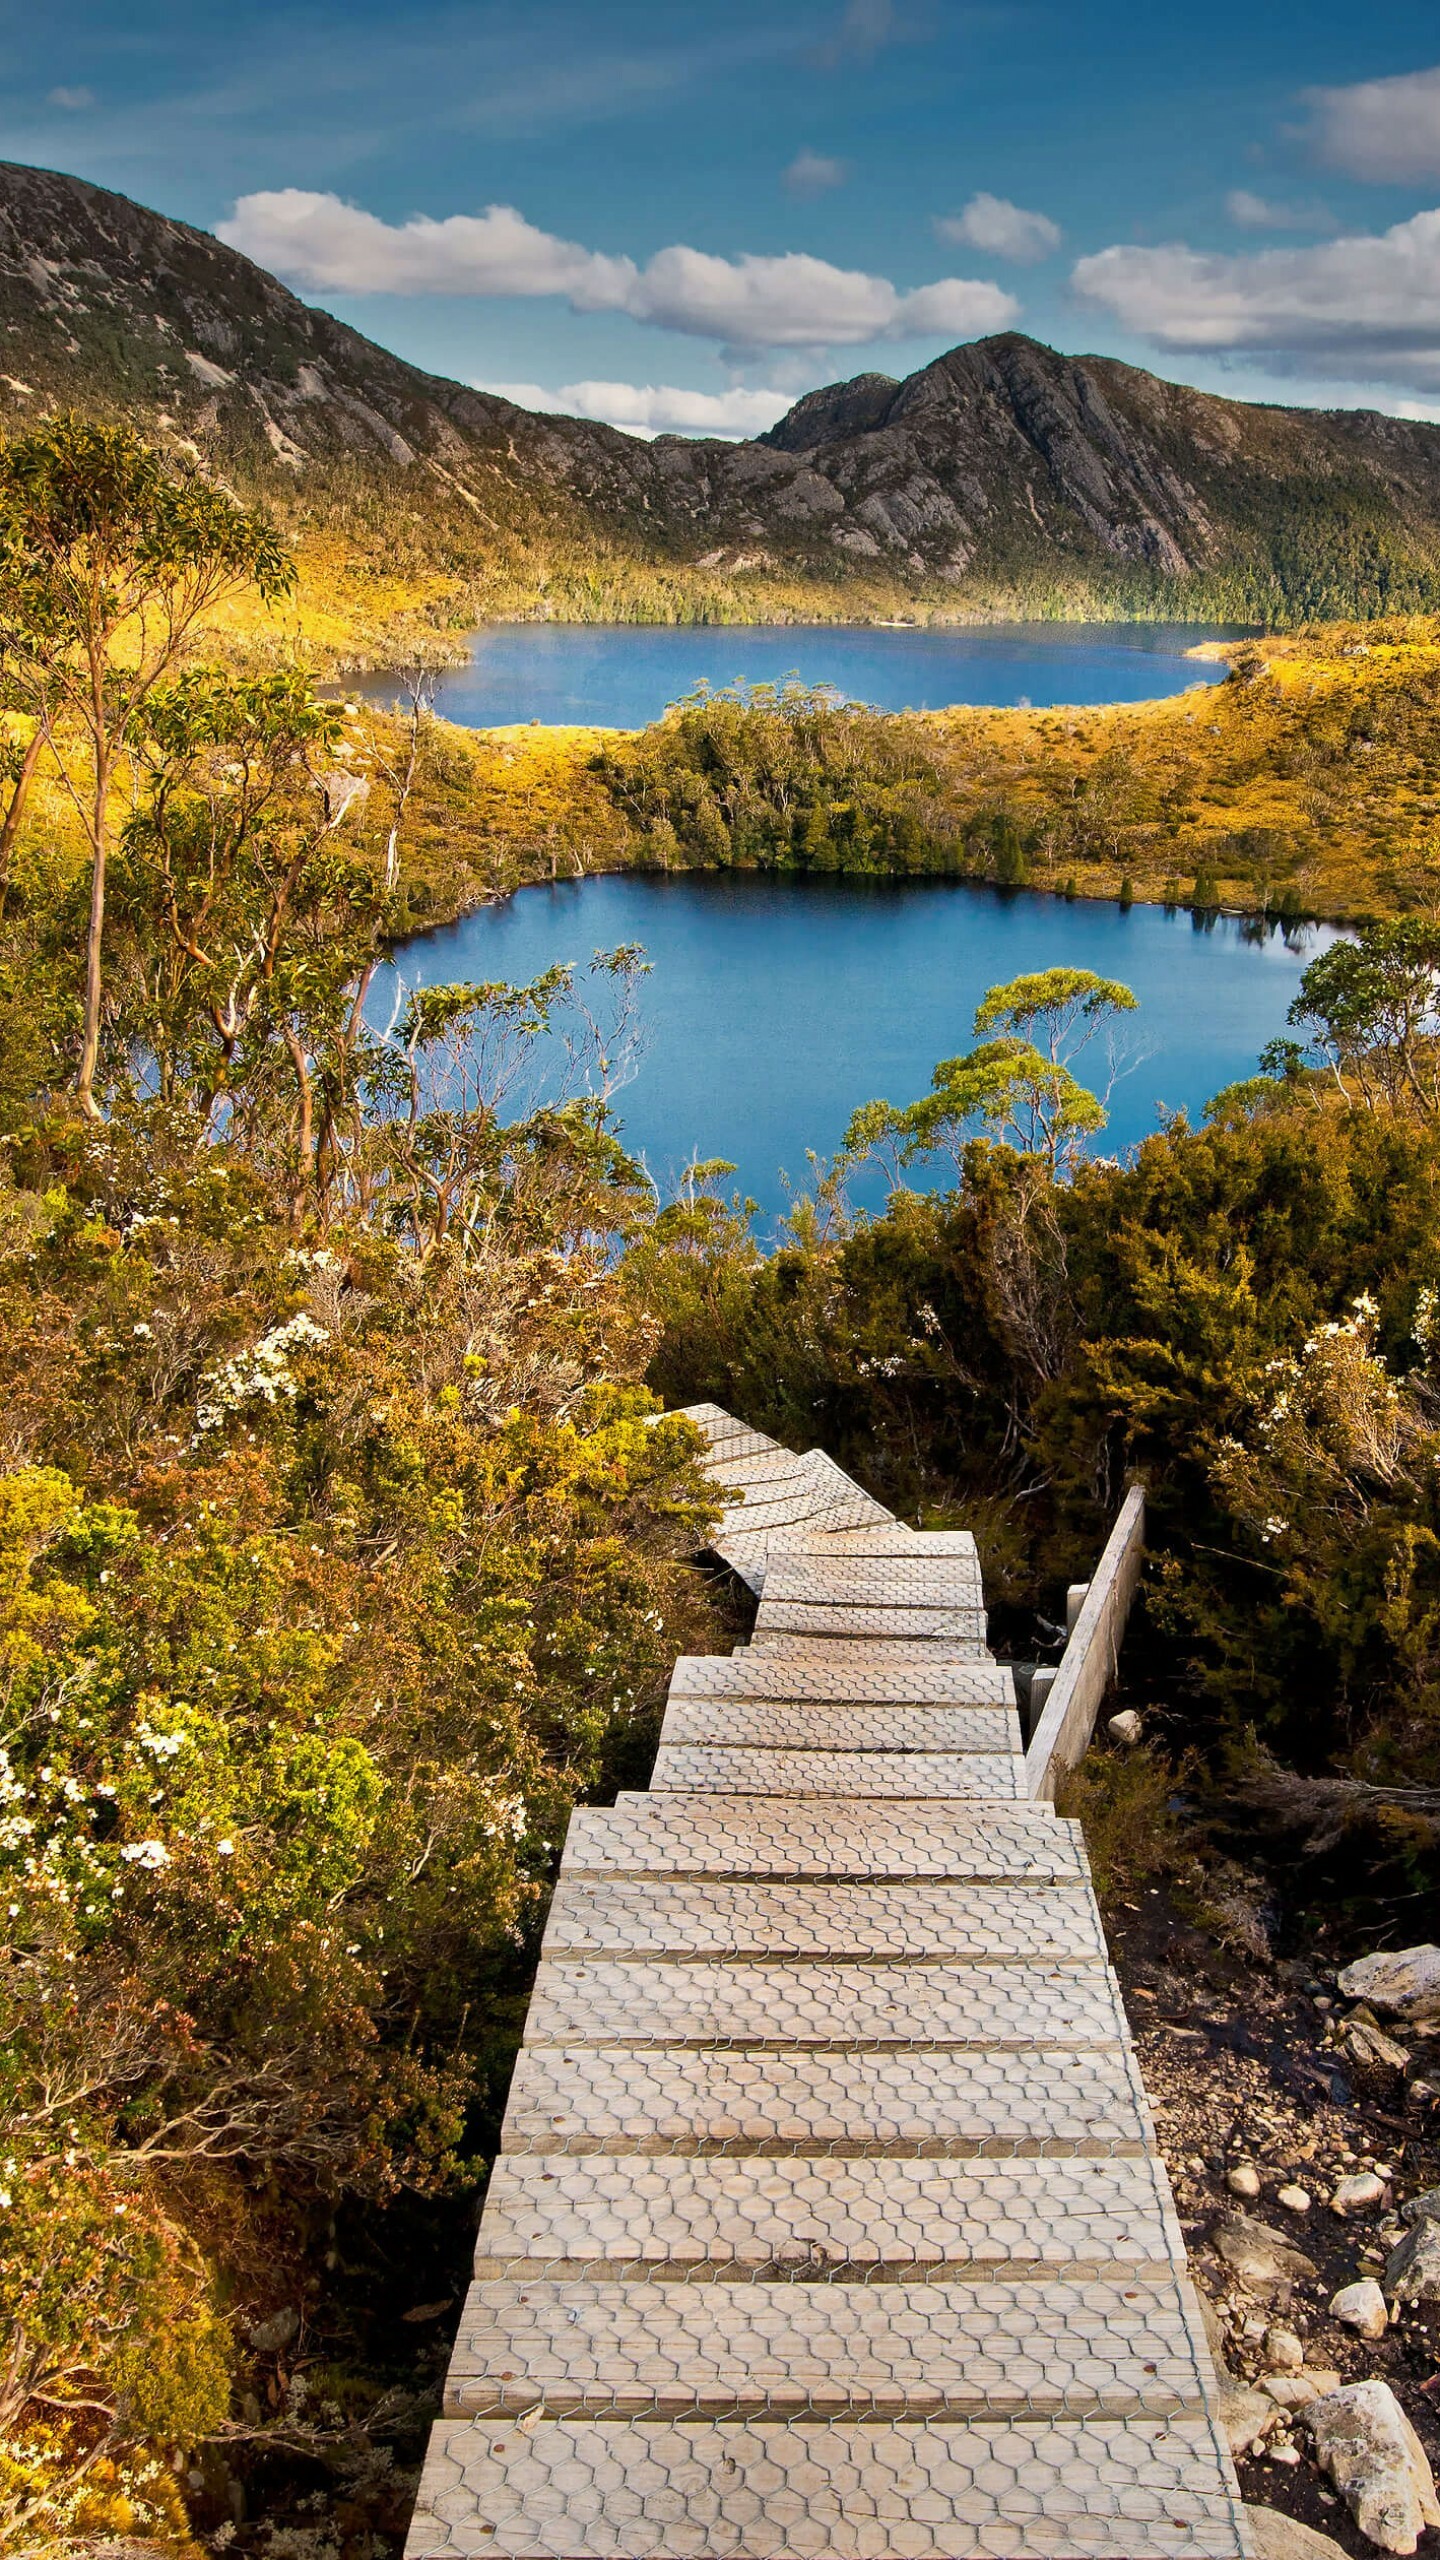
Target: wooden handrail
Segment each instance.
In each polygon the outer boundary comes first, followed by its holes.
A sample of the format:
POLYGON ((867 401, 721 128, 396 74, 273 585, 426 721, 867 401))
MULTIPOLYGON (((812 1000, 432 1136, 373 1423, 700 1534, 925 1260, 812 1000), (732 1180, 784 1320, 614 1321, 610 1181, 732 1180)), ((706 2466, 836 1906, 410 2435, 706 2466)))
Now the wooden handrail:
POLYGON ((1143 1489, 1136 1484, 1127 1495, 1082 1604, 1026 1753, 1027 1792, 1031 1800, 1053 1802, 1059 1781, 1079 1764, 1091 1740, 1102 1700, 1114 1676, 1121 1640, 1143 1564, 1145 1505, 1143 1489))

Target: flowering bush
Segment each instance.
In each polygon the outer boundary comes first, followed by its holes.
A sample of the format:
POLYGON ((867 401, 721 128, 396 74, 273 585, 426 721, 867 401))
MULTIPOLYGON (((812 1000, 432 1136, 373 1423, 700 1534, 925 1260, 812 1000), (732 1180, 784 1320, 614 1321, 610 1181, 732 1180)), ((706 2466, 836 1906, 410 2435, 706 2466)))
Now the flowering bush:
POLYGON ((312 2239, 353 2198, 373 2213, 463 2190, 502 2082, 569 1805, 621 1767, 648 1729, 675 1651, 708 1638, 704 1587, 686 1563, 708 1516, 688 1425, 650 1423, 653 1400, 632 1382, 650 1340, 596 1244, 444 1249, 417 1265, 364 1230, 293 1248, 260 1191, 127 1143, 119 1127, 85 1151, 86 1176, 34 1219, 0 1220, 0 1360, 18 1384, 7 1413, 12 1463, 0 1477, 0 1881, 11 1959, 0 1974, 0 2366, 12 2379, 0 2426, 18 2540, 78 2515, 98 2461, 138 2481, 154 2451, 227 2437, 247 2348, 227 2309, 297 2285, 312 2239), (44 1394, 29 1377, 37 1338, 55 1354, 44 1394))

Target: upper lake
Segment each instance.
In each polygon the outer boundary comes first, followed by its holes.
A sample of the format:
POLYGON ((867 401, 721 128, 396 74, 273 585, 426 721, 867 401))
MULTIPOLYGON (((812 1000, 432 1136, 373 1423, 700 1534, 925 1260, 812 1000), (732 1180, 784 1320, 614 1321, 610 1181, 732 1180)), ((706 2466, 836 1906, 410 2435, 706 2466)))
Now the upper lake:
MULTIPOLYGON (((469 662, 446 670, 439 679, 435 706, 443 717, 466 727, 527 723, 644 727, 699 683, 778 682, 790 674, 885 711, 951 706, 1086 705, 1149 699, 1223 679, 1225 667, 1184 655, 1202 639, 1237 635, 1216 625, 1034 623, 884 629, 856 626, 602 626, 526 623, 489 625, 471 636, 469 662)), ((355 682, 351 689, 375 701, 394 699, 395 676, 382 670, 355 682)))
MULTIPOLYGON (((532 887, 402 947, 393 966, 408 985, 531 979, 554 962, 586 963, 595 949, 639 942, 653 964, 640 993, 649 1044, 616 1106, 624 1140, 665 1188, 692 1155, 729 1158, 770 1224, 786 1207, 785 1175, 804 1188, 807 1147, 832 1155, 854 1108, 874 1096, 905 1104, 927 1089, 933 1064, 970 1046, 973 1011, 991 985, 1062 962, 1125 981, 1141 1002, 1121 1028, 1131 1063, 1113 1090, 1110 1126, 1097 1147, 1118 1152, 1154 1130, 1162 1110, 1198 1115, 1217 1089, 1254 1071, 1260 1049, 1281 1031, 1303 967, 1334 935, 1325 929, 1253 939, 1233 917, 1197 924, 1186 911, 1010 893, 955 882, 718 872, 621 874, 532 887)), ((1082 1081, 1104 1083, 1106 1063, 1092 1051, 1075 1062, 1082 1081)), ((397 1001, 389 972, 372 993, 372 1017, 397 1001)), ((879 1204, 878 1179, 855 1186, 862 1205, 879 1204)))

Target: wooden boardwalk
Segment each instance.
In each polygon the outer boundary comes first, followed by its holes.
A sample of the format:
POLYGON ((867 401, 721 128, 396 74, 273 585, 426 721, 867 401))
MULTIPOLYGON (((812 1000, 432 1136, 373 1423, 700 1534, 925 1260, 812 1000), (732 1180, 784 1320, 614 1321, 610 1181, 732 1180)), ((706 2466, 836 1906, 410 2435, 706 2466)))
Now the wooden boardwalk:
POLYGON ((842 2560, 1244 2560, 1239 2490, 1214 2415, 1215 2381, 1076 1826, 1030 1798, 1010 1674, 988 1655, 979 1567, 968 1535, 908 1531, 817 1453, 799 1458, 712 1407, 699 1408, 728 1507, 719 1549, 761 1596, 753 1641, 730 1656, 678 1664, 650 1791, 573 1817, 447 2385, 421 2483, 407 2560, 780 2560, 790 2554, 842 2560))

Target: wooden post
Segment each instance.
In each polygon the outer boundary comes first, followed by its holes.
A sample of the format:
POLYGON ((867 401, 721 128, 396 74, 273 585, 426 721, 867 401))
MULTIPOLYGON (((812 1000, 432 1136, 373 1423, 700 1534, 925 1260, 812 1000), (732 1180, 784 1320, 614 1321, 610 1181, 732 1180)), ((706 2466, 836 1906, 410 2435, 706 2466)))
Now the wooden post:
POLYGON ((1145 1510, 1143 1489, 1135 1485, 1128 1494, 1090 1584, 1072 1587, 1070 1597, 1083 1593, 1058 1670, 1032 1734, 1026 1753, 1027 1792, 1033 1801, 1053 1802, 1059 1781, 1079 1764, 1090 1742, 1102 1700, 1114 1675, 1121 1641, 1143 1563, 1145 1510))

